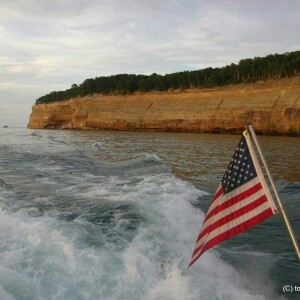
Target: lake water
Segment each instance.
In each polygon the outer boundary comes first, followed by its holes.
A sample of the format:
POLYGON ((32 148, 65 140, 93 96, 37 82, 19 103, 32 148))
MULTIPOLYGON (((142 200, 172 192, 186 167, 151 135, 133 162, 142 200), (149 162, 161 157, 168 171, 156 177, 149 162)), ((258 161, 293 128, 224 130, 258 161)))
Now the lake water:
MULTIPOLYGON (((97 131, 62 131, 19 129, 0 129, 0 299, 206 299, 250 299, 295 299, 300 296, 300 292, 282 293, 283 285, 300 286, 300 266, 281 217, 274 217, 205 253, 191 268, 187 268, 203 218, 237 144, 240 139, 240 135, 225 135, 97 131)), ((258 137, 296 235, 300 241, 300 139, 284 137, 258 137)))

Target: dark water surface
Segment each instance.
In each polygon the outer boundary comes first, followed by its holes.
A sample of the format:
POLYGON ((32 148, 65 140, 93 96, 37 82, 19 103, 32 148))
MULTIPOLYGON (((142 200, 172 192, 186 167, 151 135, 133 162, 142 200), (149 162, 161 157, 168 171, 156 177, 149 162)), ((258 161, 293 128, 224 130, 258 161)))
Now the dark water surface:
MULTIPOLYGON (((92 131, 58 131, 19 129, 0 129, 0 299, 225 299, 295 299, 300 296, 300 292, 283 294, 283 285, 300 286, 300 267, 281 217, 275 217, 205 253, 191 269, 187 268, 201 224, 218 184, 241 136, 229 135, 92 131)), ((284 137, 258 137, 298 240, 300 239, 300 139, 284 137)))

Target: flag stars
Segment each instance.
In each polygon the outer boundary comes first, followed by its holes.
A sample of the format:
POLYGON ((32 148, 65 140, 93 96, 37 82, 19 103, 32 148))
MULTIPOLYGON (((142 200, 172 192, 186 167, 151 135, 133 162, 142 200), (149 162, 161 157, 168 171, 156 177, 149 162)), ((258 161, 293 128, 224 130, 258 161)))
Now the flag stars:
POLYGON ((226 171, 225 172, 221 182, 224 190, 225 194, 230 192, 252 179, 256 176, 255 168, 246 142, 243 139, 243 143, 241 143, 237 146, 236 151, 230 161, 226 171))

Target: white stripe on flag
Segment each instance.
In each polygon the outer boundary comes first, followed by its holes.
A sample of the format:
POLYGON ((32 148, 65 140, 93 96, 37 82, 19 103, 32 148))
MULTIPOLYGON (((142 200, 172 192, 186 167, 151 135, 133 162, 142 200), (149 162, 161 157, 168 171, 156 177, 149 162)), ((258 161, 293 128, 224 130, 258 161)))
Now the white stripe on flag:
MULTIPOLYGON (((266 200, 266 202, 262 204, 258 207, 245 214, 244 214, 237 218, 219 227, 213 231, 208 234, 205 235, 205 239, 202 246, 197 252, 197 253, 193 255, 192 260, 197 256, 202 249, 204 245, 210 241, 210 240, 227 231, 229 231, 233 228, 239 225, 241 225, 264 211, 271 208, 268 202, 266 200)), ((200 245, 195 247, 196 248, 197 248, 202 244, 198 244, 200 245)))
MULTIPOLYGON (((222 194, 215 200, 212 203, 207 213, 207 215, 217 206, 221 203, 219 202, 224 202, 232 198, 234 194, 235 192, 236 194, 236 190, 233 191, 224 195, 222 194)), ((260 182, 258 177, 255 177, 255 178, 251 180, 239 188, 238 192, 240 192, 237 194, 240 194, 246 191, 260 182)), ((218 193, 218 191, 223 187, 220 185, 216 194, 218 193)))
POLYGON ((247 205, 255 201, 265 194, 264 193, 264 192, 262 188, 247 198, 237 203, 232 205, 221 211, 213 216, 213 218, 209 218, 206 222, 204 222, 202 226, 201 231, 204 231, 207 227, 208 226, 216 222, 222 218, 230 214, 247 205))
POLYGON ((259 163, 249 135, 248 131, 245 131, 243 134, 247 142, 248 147, 251 154, 252 160, 254 164, 258 177, 261 183, 266 195, 272 209, 273 213, 277 213, 277 209, 272 196, 265 179, 261 168, 259 163))

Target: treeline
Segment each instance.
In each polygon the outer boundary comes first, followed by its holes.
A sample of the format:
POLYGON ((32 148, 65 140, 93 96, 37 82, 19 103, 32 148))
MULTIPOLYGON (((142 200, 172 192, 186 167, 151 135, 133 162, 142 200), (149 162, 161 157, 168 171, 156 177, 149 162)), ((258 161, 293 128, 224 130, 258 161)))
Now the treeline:
POLYGON ((198 88, 207 88, 232 84, 255 82, 259 80, 273 79, 294 76, 300 73, 300 51, 296 51, 288 53, 269 55, 265 57, 259 57, 244 59, 240 60, 238 64, 233 63, 224 67, 218 68, 207 68, 195 71, 186 71, 163 75, 159 75, 155 73, 149 76, 144 75, 124 74, 97 77, 93 79, 88 79, 79 85, 75 84, 65 91, 54 91, 41 97, 36 100, 36 104, 67 100, 78 96, 80 97, 99 93, 102 94, 130 94, 138 91, 142 92, 157 91, 165 91, 177 89, 198 88))

